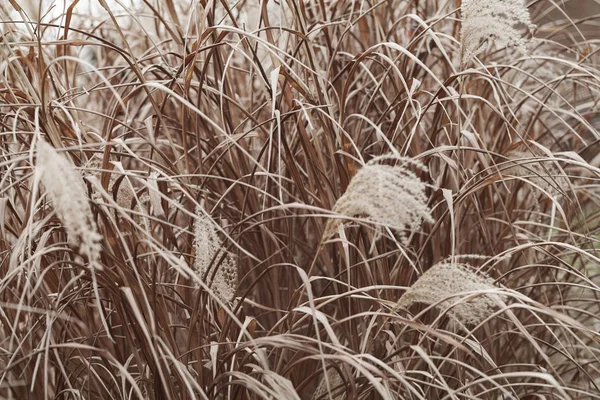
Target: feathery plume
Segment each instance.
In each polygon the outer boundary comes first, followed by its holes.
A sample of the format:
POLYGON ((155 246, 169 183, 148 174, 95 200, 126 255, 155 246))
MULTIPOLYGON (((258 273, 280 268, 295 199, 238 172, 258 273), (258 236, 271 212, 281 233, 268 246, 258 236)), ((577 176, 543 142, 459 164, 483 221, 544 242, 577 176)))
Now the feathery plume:
POLYGON ((407 309, 414 304, 421 303, 434 305, 443 312, 447 311, 451 317, 465 324, 477 324, 484 320, 492 313, 496 303, 493 297, 498 294, 482 294, 464 301, 464 299, 468 294, 460 295, 466 292, 489 290, 494 290, 498 288, 492 279, 475 273, 469 265, 454 263, 444 261, 437 264, 423 274, 404 294, 397 303, 397 307, 407 309))
POLYGON ((314 400, 327 400, 325 399, 340 400, 346 398, 345 389, 345 385, 343 379, 335 368, 330 368, 325 375, 321 378, 317 387, 311 399, 314 400), (329 388, 330 392, 334 397, 329 397, 328 394, 327 380, 329 384, 329 388))
MULTIPOLYGON (((419 171, 427 171, 426 167, 418 161, 393 155, 386 155, 375 158, 362 167, 352 179, 345 193, 336 203, 333 208, 333 212, 351 217, 365 216, 375 223, 388 226, 398 231, 418 229, 423 221, 432 222, 425 191, 427 186, 409 167, 414 167, 419 171)), ((342 223, 340 219, 330 219, 325 229, 324 237, 327 238, 333 235, 338 227, 342 223)))
POLYGON ((100 242, 101 238, 98 232, 91 210, 82 177, 67 158, 60 154, 49 144, 41 138, 37 145, 37 163, 36 168, 40 174, 42 182, 58 216, 64 225, 68 234, 69 242, 79 247, 79 252, 87 257, 92 267, 101 268, 98 262, 100 258, 101 246, 100 242))
POLYGON ((517 150, 515 150, 508 153, 507 156, 514 165, 507 169, 506 173, 525 178, 535 185, 554 196, 559 195, 570 188, 569 179, 551 159, 531 161, 535 158, 547 158, 543 154, 535 155, 517 150))
POLYGON ((526 41, 519 30, 514 26, 525 25, 532 31, 535 27, 531 22, 529 12, 522 0, 463 0, 461 8, 463 16, 461 38, 463 63, 468 61, 482 51, 485 43, 489 45, 493 42, 500 47, 510 46, 524 52, 526 41))
POLYGON ((209 286, 223 302, 228 302, 232 300, 235 294, 237 286, 237 265, 234 256, 222 248, 213 220, 209 217, 203 215, 199 209, 196 210, 197 217, 194 228, 196 257, 195 259, 194 268, 201 277, 209 279, 214 276, 209 286), (216 273, 211 268, 218 267, 216 273))

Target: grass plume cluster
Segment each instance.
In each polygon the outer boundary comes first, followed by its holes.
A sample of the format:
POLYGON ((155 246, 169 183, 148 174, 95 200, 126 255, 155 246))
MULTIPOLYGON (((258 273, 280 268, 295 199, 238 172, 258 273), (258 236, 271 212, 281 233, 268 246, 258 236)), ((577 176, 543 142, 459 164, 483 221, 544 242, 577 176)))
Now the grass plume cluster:
POLYGON ((573 14, 584 0, 428 0, 342 1, 66 0, 0 1, 0 399, 423 399, 600 399, 600 133, 599 8, 590 0, 591 11, 582 17, 573 14))

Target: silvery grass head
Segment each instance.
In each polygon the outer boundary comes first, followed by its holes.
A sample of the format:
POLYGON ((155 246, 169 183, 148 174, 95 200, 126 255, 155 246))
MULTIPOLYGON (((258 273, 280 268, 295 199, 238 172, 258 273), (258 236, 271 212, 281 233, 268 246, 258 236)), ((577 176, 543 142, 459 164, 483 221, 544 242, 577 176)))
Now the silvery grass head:
POLYGON ((569 179, 555 161, 539 152, 526 152, 518 150, 508 152, 507 157, 513 165, 505 171, 507 173, 516 176, 531 182, 532 188, 542 190, 551 196, 555 197, 570 190, 570 183, 569 179))
POLYGON ((335 368, 330 368, 322 377, 311 399, 316 400, 326 399, 339 400, 346 398, 345 390, 346 390, 345 384, 343 379, 335 368))
POLYGON ((234 256, 222 247, 214 221, 208 216, 204 215, 199 208, 195 211, 197 216, 194 227, 196 256, 194 264, 194 268, 201 278, 206 280, 207 284, 221 300, 226 303, 231 301, 234 297, 237 287, 238 267, 234 256))
POLYGON ((464 324, 478 324, 486 319, 495 309, 499 297, 497 293, 482 293, 488 291, 497 292, 498 286, 494 284, 494 280, 490 278, 475 272, 470 265, 444 261, 437 264, 425 272, 404 294, 397 303, 397 307, 407 309, 416 303, 420 303, 434 306, 443 312, 447 312, 450 317, 464 324))
MULTIPOLYGON (((399 232, 417 230, 423 222, 433 222, 427 203, 428 199, 426 193, 427 184, 421 180, 413 170, 427 172, 426 167, 418 161, 394 155, 385 155, 374 158, 361 168, 352 179, 345 192, 334 205, 333 212, 348 217, 365 217, 376 224, 389 227, 399 232)), ((336 218, 328 220, 323 237, 327 238, 335 234, 336 230, 342 223, 341 219, 336 218)))
POLYGON ((532 30, 536 27, 531 23, 529 11, 522 0, 463 0, 461 7, 463 18, 461 33, 462 59, 463 65, 485 49, 484 45, 494 44, 499 47, 513 47, 525 53, 526 41, 517 26, 523 25, 532 30))
POLYGON ((71 163, 69 159, 57 152, 52 146, 42 139, 37 142, 37 160, 36 169, 48 196, 57 215, 65 227, 69 242, 78 247, 81 255, 85 256, 93 267, 100 268, 101 236, 98 232, 96 224, 93 218, 86 190, 81 176, 71 163))

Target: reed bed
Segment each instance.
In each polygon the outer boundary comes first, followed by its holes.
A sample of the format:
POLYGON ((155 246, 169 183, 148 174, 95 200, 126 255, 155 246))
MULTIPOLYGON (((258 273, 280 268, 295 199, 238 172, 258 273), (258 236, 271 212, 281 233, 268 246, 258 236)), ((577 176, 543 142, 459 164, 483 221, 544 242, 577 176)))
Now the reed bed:
POLYGON ((342 1, 68 0, 64 2, 7 0, 0 2, 0 399, 445 399, 600 399, 600 73, 598 69, 600 8, 590 0, 586 15, 573 15, 581 0, 422 0, 342 1))

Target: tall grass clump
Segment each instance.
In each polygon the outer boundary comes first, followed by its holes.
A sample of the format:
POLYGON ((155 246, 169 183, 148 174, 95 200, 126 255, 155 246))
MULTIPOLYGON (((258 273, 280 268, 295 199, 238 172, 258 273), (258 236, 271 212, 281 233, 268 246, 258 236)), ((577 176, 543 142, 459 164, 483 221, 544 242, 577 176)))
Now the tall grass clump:
POLYGON ((403 0, 375 1, 13 0, 0 2, 0 399, 43 399, 593 399, 600 398, 600 156, 598 4, 593 0, 403 0))

